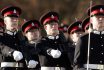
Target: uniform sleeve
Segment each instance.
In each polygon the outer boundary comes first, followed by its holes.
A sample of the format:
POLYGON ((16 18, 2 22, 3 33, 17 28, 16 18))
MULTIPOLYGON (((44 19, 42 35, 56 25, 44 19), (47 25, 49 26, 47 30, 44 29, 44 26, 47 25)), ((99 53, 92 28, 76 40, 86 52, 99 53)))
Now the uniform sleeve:
POLYGON ((46 44, 49 42, 45 40, 41 40, 40 45, 36 48, 39 50, 39 54, 46 55, 48 55, 48 52, 53 48, 48 47, 50 46, 46 44))
POLYGON ((81 68, 83 65, 84 58, 83 57, 85 56, 82 56, 86 54, 83 54, 83 50, 82 52, 83 49, 81 48, 85 46, 82 44, 85 44, 81 42, 83 42, 81 38, 79 38, 79 39, 76 46, 75 50, 74 59, 74 63, 73 64, 74 68, 81 68))
POLYGON ((68 55, 68 56, 72 65, 73 65, 74 55, 75 49, 75 45, 70 45, 69 43, 68 48, 69 46, 68 52, 69 50, 68 55))
POLYGON ((15 50, 6 45, 2 43, 0 43, 0 47, 1 53, 3 56, 10 56, 11 58, 13 51, 15 51, 15 50))
POLYGON ((30 55, 29 50, 26 51, 25 49, 25 52, 23 52, 24 57, 26 61, 27 64, 29 61, 30 60, 32 60, 31 53, 30 55))
POLYGON ((39 61, 38 58, 37 60, 38 54, 37 55, 36 51, 33 47, 33 46, 26 45, 26 46, 21 47, 23 48, 22 52, 25 59, 26 64, 27 66, 30 60, 39 61))

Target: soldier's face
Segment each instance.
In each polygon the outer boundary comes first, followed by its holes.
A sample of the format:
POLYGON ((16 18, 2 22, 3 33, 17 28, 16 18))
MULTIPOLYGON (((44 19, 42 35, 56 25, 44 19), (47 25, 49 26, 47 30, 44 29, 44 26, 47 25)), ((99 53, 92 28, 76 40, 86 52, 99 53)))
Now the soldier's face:
POLYGON ((46 24, 44 27, 48 35, 52 35, 60 33, 59 32, 58 27, 58 23, 56 22, 51 22, 50 24, 46 24))
POLYGON ((25 35, 29 41, 34 41, 40 39, 40 33, 39 29, 32 29, 28 31, 25 35))
POLYGON ((82 32, 75 32, 69 36, 71 37, 71 38, 73 42, 77 42, 79 37, 84 33, 82 32))
POLYGON ((92 17, 91 18, 91 22, 93 26, 93 29, 102 30, 100 31, 104 30, 104 15, 97 15, 92 17))
POLYGON ((10 30, 14 30, 18 29, 18 18, 16 17, 4 17, 4 22, 6 26, 6 29, 10 30))

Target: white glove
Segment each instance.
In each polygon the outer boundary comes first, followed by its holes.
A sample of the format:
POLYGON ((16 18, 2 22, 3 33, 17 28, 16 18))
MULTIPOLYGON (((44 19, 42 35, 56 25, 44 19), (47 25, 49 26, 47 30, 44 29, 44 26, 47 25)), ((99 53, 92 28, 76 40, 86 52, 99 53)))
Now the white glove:
POLYGON ((28 64, 28 68, 35 68, 38 63, 38 62, 34 60, 30 60, 28 64))
POLYGON ((61 56, 61 52, 58 50, 51 50, 51 53, 50 53, 53 58, 59 58, 61 56))
POLYGON ((14 51, 13 54, 14 60, 19 61, 23 58, 23 57, 22 53, 18 51, 14 51))

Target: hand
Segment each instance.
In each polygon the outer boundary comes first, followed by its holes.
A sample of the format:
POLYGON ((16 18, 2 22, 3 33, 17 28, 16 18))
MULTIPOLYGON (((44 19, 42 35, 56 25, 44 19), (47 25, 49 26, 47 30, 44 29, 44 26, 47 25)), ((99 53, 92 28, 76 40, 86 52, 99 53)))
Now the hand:
POLYGON ((30 60, 28 64, 28 68, 35 68, 38 63, 38 62, 34 60, 30 60))
POLYGON ((23 57, 22 53, 18 51, 14 51, 13 54, 13 56, 14 60, 19 61, 22 59, 23 59, 23 57))
POLYGON ((59 58, 61 56, 61 52, 58 50, 54 50, 52 49, 50 54, 52 54, 50 55, 54 58, 59 58))

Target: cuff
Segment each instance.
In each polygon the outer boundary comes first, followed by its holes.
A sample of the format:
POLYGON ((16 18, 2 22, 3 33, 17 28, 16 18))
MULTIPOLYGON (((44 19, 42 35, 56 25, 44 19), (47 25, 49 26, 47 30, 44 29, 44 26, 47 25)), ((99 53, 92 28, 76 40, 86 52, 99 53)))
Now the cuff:
POLYGON ((51 55, 51 52, 52 48, 51 48, 47 50, 47 54, 50 55, 51 55))

